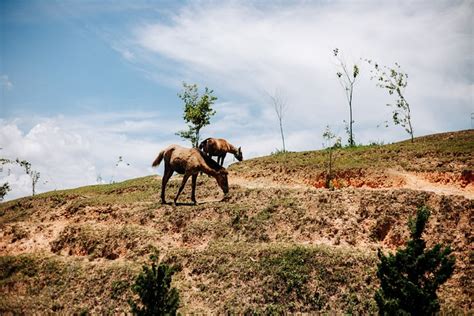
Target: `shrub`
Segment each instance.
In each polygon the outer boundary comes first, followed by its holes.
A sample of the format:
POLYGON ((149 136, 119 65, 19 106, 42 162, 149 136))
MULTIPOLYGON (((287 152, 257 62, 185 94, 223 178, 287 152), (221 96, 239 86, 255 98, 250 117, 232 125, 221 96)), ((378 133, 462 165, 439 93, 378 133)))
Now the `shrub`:
POLYGON ((451 275, 454 269, 455 259, 449 246, 442 249, 441 245, 437 244, 431 249, 426 250, 426 243, 421 237, 430 214, 426 206, 418 209, 416 220, 410 219, 408 223, 411 237, 404 249, 399 249, 395 254, 383 255, 379 249, 378 255, 379 260, 377 275, 381 283, 381 288, 375 293, 375 299, 381 315, 426 315, 435 314, 440 308, 436 292, 439 286, 445 282, 451 275))
POLYGON ((151 256, 151 267, 144 265, 142 271, 137 277, 134 284, 132 286, 132 291, 138 295, 140 299, 141 307, 135 302, 131 300, 129 303, 133 314, 138 315, 176 315, 176 312, 179 306, 179 293, 177 289, 170 286, 173 275, 176 271, 175 267, 171 267, 165 264, 157 262, 157 256, 151 256))

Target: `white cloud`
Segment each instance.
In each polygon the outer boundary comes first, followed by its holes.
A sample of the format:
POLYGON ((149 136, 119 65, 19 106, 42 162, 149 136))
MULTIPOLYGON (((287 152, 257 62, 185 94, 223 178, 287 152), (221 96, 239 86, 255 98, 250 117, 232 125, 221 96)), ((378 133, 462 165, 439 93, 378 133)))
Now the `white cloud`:
MULTIPOLYGON (((369 68, 359 58, 373 58, 382 64, 393 65, 397 60, 410 75, 406 95, 412 107, 413 121, 417 135, 436 131, 469 128, 469 113, 473 111, 473 33, 473 2, 401 2, 380 4, 374 1, 336 2, 306 2, 281 5, 258 5, 235 3, 200 2, 186 6, 171 16, 171 23, 161 21, 142 24, 135 28, 127 47, 150 73, 159 73, 153 79, 167 78, 161 83, 172 84, 184 80, 208 85, 234 103, 244 103, 253 109, 247 123, 240 122, 234 129, 236 135, 253 128, 258 134, 261 121, 269 123, 274 115, 264 92, 280 88, 287 94, 289 109, 285 122, 288 133, 310 130, 310 134, 320 134, 327 123, 343 131, 342 119, 348 120, 347 105, 335 75, 336 67, 331 50, 337 46, 344 53, 348 63, 361 63, 362 73, 355 89, 354 98, 355 135, 358 142, 366 142, 375 137, 367 133, 376 131, 376 135, 380 135, 376 126, 391 117, 389 108, 383 106, 391 101, 390 96, 369 80, 369 68)), ((388 129, 386 142, 405 137, 402 129, 388 129)), ((227 125, 220 121, 222 127, 227 125)))
MULTIPOLYGON (((1 157, 13 159, 17 158, 24 159, 32 163, 32 168, 40 172, 41 176, 38 186, 37 192, 68 188, 97 183, 99 175, 105 183, 148 175, 158 172, 150 167, 151 163, 159 151, 170 143, 172 139, 172 133, 177 130, 178 126, 161 119, 156 113, 119 113, 117 114, 101 114, 78 117, 26 118, 18 118, 10 121, 0 120, 0 143, 2 144, 1 157), (154 139, 150 135, 146 137, 141 134, 151 132, 156 132, 154 139), (21 125, 31 125, 34 127, 22 130, 21 125), (123 156, 123 161, 116 166, 119 156, 123 156)), ((31 183, 28 176, 19 168, 12 166, 5 166, 0 176, 0 183, 9 182, 13 190, 6 197, 10 199, 31 194, 31 183)))

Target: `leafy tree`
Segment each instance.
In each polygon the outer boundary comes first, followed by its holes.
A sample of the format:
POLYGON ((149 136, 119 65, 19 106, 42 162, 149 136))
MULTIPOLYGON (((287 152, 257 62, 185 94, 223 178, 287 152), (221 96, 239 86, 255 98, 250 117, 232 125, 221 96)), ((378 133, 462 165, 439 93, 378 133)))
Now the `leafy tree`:
POLYGON ((328 154, 327 171, 325 187, 328 188, 332 188, 333 168, 334 163, 333 150, 336 148, 340 148, 341 146, 341 141, 340 137, 335 138, 337 137, 336 136, 331 130, 329 126, 328 124, 323 134, 323 138, 325 139, 326 143, 324 146, 327 148, 328 154))
MULTIPOLYGON (((32 195, 34 196, 36 192, 36 185, 39 180, 40 176, 40 172, 31 169, 31 163, 25 160, 21 160, 21 162, 18 157, 14 160, 13 160, 6 158, 0 158, 0 165, 3 169, 3 165, 10 164, 16 164, 23 168, 24 169, 26 174, 30 176, 32 183, 32 195)), ((4 196, 10 189, 8 183, 5 184, 8 186, 2 185, 5 187, 4 196)))
MULTIPOLYGON (((3 201, 4 198, 11 189, 8 183, 8 181, 0 186, 0 202, 3 201)), ((0 172, 3 172, 3 165, 10 163, 10 159, 0 158, 0 172)))
POLYGON ((200 134, 200 130, 205 126, 210 124, 210 118, 217 112, 211 108, 217 99, 217 97, 212 94, 213 91, 206 87, 203 95, 199 95, 197 84, 188 84, 183 81, 183 91, 177 96, 184 101, 184 111, 183 118, 188 125, 188 130, 180 131, 176 134, 185 139, 189 139, 191 142, 193 147, 197 148, 199 144, 200 134))
POLYGON ((31 163, 25 160, 20 161, 18 158, 15 161, 15 163, 24 168, 26 174, 28 174, 30 176, 32 185, 32 196, 34 196, 36 192, 36 185, 39 180, 40 176, 40 172, 31 169, 31 163))
POLYGON ((179 294, 178 290, 175 288, 171 288, 172 275, 176 272, 175 268, 162 263, 158 263, 157 255, 153 255, 149 258, 152 260, 151 267, 144 265, 141 272, 137 277, 134 284, 132 286, 132 291, 138 295, 140 299, 140 306, 135 302, 131 300, 129 302, 133 314, 138 315, 175 315, 180 303, 179 294))
POLYGON ((394 67, 380 66, 377 62, 365 59, 367 62, 375 68, 371 72, 371 80, 377 80, 377 86, 387 90, 390 95, 396 95, 397 99, 394 104, 387 104, 387 106, 391 106, 394 108, 392 117, 394 124, 402 126, 411 138, 411 142, 413 142, 414 136, 413 128, 411 120, 411 111, 410 106, 405 97, 405 89, 407 85, 408 74, 403 72, 399 64, 396 62, 394 67))
POLYGON ((8 182, 5 183, 0 186, 0 202, 3 201, 3 200, 6 195, 11 189, 8 183, 8 182))
POLYGON ((355 146, 355 141, 353 133, 353 122, 354 124, 352 107, 353 99, 353 92, 355 83, 360 71, 358 65, 354 64, 351 72, 346 63, 339 53, 339 49, 335 48, 333 51, 334 56, 338 64, 339 71, 336 74, 338 78, 339 82, 345 93, 346 97, 349 107, 349 127, 347 128, 349 137, 348 142, 349 146, 351 147, 355 146))
POLYGON ((375 293, 375 299, 381 315, 431 315, 437 313, 440 307, 436 293, 437 288, 450 277, 454 269, 455 259, 449 246, 443 249, 438 243, 431 249, 426 250, 426 243, 421 237, 431 212, 425 207, 418 209, 416 220, 410 217, 409 224, 411 240, 408 241, 405 249, 399 249, 395 254, 383 255, 379 249, 378 255, 379 260, 377 275, 381 283, 381 288, 375 293))

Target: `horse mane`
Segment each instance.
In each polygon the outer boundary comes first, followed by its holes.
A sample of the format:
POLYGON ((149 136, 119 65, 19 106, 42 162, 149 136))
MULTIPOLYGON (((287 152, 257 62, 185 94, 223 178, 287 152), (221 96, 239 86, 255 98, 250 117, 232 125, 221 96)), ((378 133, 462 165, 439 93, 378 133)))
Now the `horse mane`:
POLYGON ((199 150, 200 153, 203 158, 208 166, 213 169, 213 170, 218 171, 222 169, 224 169, 225 168, 221 166, 214 160, 201 150, 199 150))
POLYGON ((204 139, 199 145, 199 149, 202 150, 203 150, 205 144, 210 138, 211 137, 204 139))

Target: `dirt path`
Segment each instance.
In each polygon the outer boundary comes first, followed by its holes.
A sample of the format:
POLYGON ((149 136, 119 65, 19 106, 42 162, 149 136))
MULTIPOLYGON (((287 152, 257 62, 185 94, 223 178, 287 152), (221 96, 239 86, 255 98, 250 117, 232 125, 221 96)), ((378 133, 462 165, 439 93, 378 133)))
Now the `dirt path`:
MULTIPOLYGON (((464 188, 461 188, 452 184, 443 184, 433 183, 417 175, 408 172, 392 169, 388 170, 389 175, 404 179, 404 185, 395 187, 393 188, 402 188, 420 191, 426 191, 433 192, 439 195, 460 195, 470 199, 474 199, 474 190, 472 186, 464 188)), ((240 177, 234 174, 233 173, 229 179, 229 183, 232 185, 236 185, 252 189, 261 188, 276 188, 302 190, 317 190, 313 186, 302 183, 280 183, 264 177, 256 178, 250 178, 240 177)), ((363 188, 367 190, 371 188, 363 188)))
POLYGON ((250 178, 240 177, 232 174, 229 178, 229 185, 236 185, 247 188, 251 189, 268 188, 274 188, 291 189, 302 190, 315 189, 314 187, 307 184, 299 183, 282 183, 271 180, 267 178, 262 177, 258 178, 250 178))
POLYGON ((460 195, 465 197, 469 199, 474 199, 474 191, 472 187, 461 188, 455 185, 433 183, 421 177, 414 174, 402 171, 391 169, 388 170, 389 174, 396 176, 402 177, 405 181, 405 185, 402 187, 404 188, 421 191, 426 191, 433 192, 439 195, 460 195))

